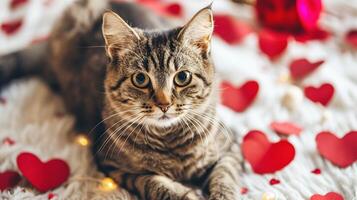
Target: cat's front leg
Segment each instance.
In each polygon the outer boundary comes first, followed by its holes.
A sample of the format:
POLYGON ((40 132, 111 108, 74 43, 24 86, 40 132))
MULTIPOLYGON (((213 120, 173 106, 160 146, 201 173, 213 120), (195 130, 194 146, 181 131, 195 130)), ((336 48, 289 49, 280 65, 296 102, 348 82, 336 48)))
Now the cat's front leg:
POLYGON ((159 175, 126 175, 123 181, 121 181, 124 187, 131 191, 138 193, 143 200, 202 200, 203 198, 196 194, 194 190, 181 184, 181 183, 174 181, 167 177, 159 175))
POLYGON ((239 178, 239 172, 241 156, 238 149, 239 148, 235 143, 230 151, 223 155, 214 167, 208 178, 208 181, 206 187, 208 191, 209 196, 209 200, 234 200, 239 198, 239 192, 238 188, 239 178))

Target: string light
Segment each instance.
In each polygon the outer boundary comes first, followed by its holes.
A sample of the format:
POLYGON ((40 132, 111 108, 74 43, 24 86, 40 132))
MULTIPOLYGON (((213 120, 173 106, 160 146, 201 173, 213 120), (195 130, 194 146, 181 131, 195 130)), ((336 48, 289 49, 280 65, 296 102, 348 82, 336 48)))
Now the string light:
POLYGON ((285 73, 281 74, 278 78, 278 83, 282 83, 283 84, 287 83, 291 83, 291 80, 292 82, 290 75, 288 73, 285 73))
POLYGON ((83 135, 78 135, 75 140, 76 142, 77 143, 82 146, 87 146, 91 143, 90 142, 87 136, 83 135))
POLYGON ((113 179, 107 177, 105 178, 104 178, 101 180, 99 188, 104 191, 110 191, 114 190, 118 187, 116 183, 115 183, 113 179))
POLYGON ((262 200, 275 200, 276 199, 276 195, 273 193, 269 192, 265 192, 262 197, 262 200))

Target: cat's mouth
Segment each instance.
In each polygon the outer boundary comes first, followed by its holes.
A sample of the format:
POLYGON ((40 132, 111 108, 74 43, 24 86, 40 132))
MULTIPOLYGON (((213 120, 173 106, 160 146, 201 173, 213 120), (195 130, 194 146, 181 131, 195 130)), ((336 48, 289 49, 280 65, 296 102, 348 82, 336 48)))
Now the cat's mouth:
POLYGON ((168 116, 169 115, 163 114, 162 116, 157 119, 162 120, 167 120, 172 118, 168 116))

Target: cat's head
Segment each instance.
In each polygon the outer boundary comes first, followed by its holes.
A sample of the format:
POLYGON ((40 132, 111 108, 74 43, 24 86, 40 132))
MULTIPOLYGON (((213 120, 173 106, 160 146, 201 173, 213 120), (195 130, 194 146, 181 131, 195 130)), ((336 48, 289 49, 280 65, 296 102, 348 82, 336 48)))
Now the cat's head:
POLYGON ((185 26, 165 31, 146 31, 131 27, 114 12, 105 12, 103 19, 103 35, 105 39, 107 54, 111 60, 107 70, 107 77, 105 82, 106 96, 109 106, 122 116, 152 126, 164 127, 179 123, 203 113, 201 111, 209 105, 212 91, 214 75, 214 69, 210 55, 210 42, 213 31, 213 19, 211 7, 200 10, 185 26))

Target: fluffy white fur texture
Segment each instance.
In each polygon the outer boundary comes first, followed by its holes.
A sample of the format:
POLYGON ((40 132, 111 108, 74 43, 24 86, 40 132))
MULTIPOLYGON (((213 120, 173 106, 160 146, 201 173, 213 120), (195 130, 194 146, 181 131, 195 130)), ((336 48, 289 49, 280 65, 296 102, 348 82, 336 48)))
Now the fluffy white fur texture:
MULTIPOLYGON (((324 43, 318 42, 301 43, 291 42, 285 55, 279 60, 273 63, 257 50, 257 37, 253 34, 247 37, 241 45, 229 46, 216 37, 213 41, 212 51, 220 76, 237 84, 243 83, 246 79, 254 79, 260 82, 260 92, 254 104, 244 113, 235 113, 222 106, 218 107, 219 113, 226 124, 234 129, 240 140, 248 130, 257 129, 264 131, 272 141, 278 141, 278 136, 269 129, 270 122, 277 120, 292 121, 302 126, 304 130, 300 136, 292 136, 288 139, 296 147, 296 156, 293 162, 283 170, 271 175, 258 175, 253 173, 249 164, 242 162, 244 171, 241 171, 241 187, 247 187, 249 191, 241 199, 262 199, 263 195, 273 194, 278 200, 305 200, 315 193, 322 194, 332 191, 341 193, 346 200, 357 199, 357 162, 345 169, 340 169, 321 157, 316 151, 315 135, 322 130, 329 130, 341 136, 351 130, 357 130, 357 49, 353 50, 344 45, 343 36, 352 27, 357 28, 357 0, 338 1, 334 0, 325 0, 326 12, 323 16, 321 23, 335 34, 332 39, 324 43), (314 73, 303 81, 302 85, 317 85, 323 82, 329 82, 335 85, 336 92, 331 104, 326 108, 320 107, 303 97, 301 89, 281 80, 288 72, 288 65, 292 58, 305 57, 311 60, 325 59, 325 63, 314 73), (269 180, 274 177, 282 182, 273 186, 269 185, 269 180), (321 168, 321 175, 316 175, 310 172, 316 168, 321 168), (284 101, 290 98, 291 109, 288 109, 284 101)), ((0 106, 0 140, 6 137, 12 137, 17 143, 11 147, 0 144, 0 172, 8 169, 17 170, 16 157, 21 151, 31 151, 44 160, 55 157, 65 159, 71 167, 71 175, 68 182, 51 192, 58 195, 57 199, 128 199, 128 195, 123 189, 112 192, 105 192, 98 189, 98 182, 103 176, 95 167, 89 150, 80 146, 74 142, 73 117, 66 113, 61 117, 55 114, 65 112, 61 100, 55 95, 40 81, 33 79, 13 83, 0 94, 7 99, 7 103, 0 106)), ((0 53, 10 52, 25 46, 36 36, 47 31, 60 12, 70 1, 57 1, 53 7, 45 11, 37 1, 31 1, 31 8, 25 13, 29 21, 20 33, 11 38, 0 35, 0 43, 5 45, 0 45, 0 53), (42 23, 46 19, 46 25, 41 29, 34 28, 36 24, 42 23)), ((29 187, 20 186, 11 191, 0 192, 0 199, 47 199, 48 193, 40 194, 29 187)), ((226 1, 216 1, 214 7, 217 12, 223 11, 252 21, 252 10, 246 7, 240 8, 241 12, 237 14, 237 7, 226 1)), ((183 1, 187 17, 203 6, 204 2, 183 1)), ((1 19, 14 17, 12 13, 2 12, 1 19)), ((9 2, 1 0, 1 5, 9 2)))

